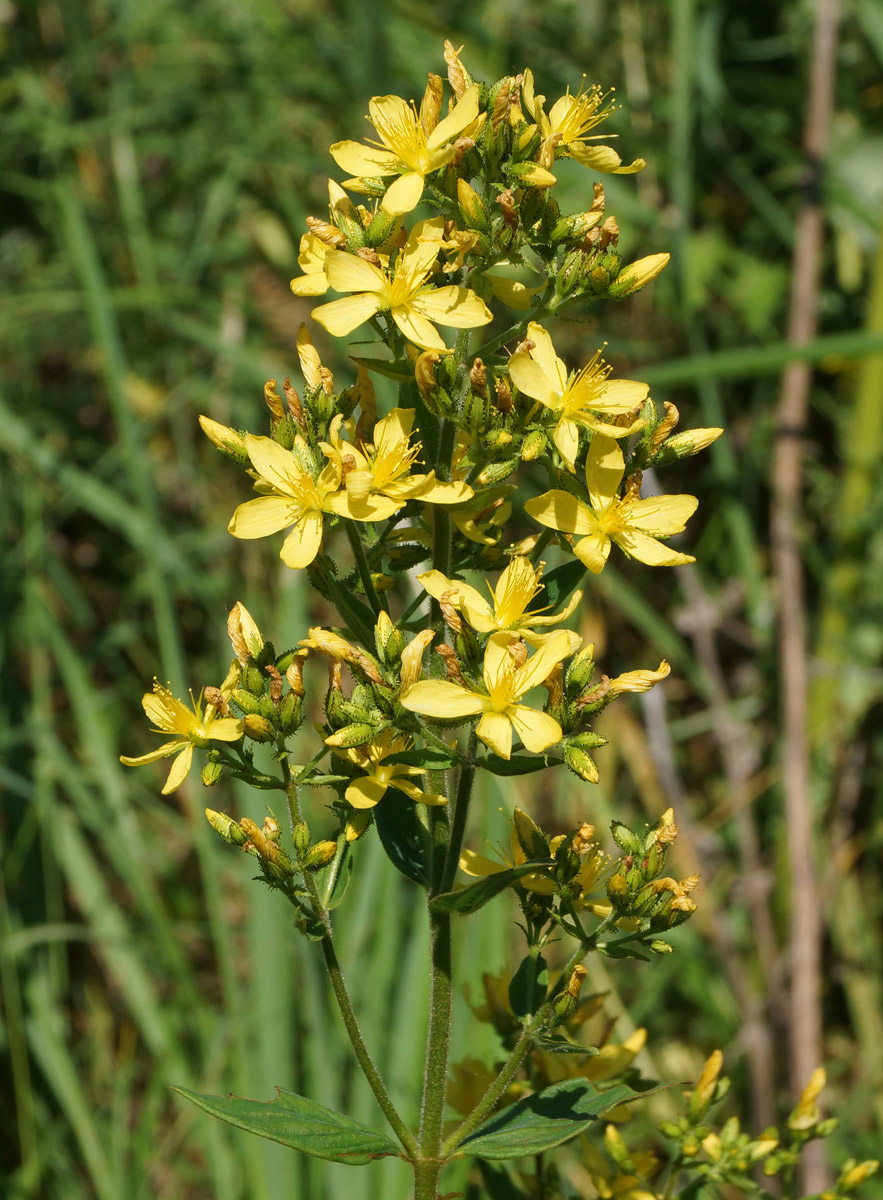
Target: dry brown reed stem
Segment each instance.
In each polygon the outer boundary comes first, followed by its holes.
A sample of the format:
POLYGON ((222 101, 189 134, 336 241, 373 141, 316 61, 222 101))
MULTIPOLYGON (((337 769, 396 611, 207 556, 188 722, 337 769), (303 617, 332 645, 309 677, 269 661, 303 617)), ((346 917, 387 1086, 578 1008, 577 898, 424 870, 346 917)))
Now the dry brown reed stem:
MULTIPOLYGON (((820 890, 814 860, 807 718, 808 669, 804 585, 798 533, 802 487, 802 436, 806 421, 811 374, 809 365, 792 361, 783 374, 778 415, 778 433, 773 459, 772 551, 779 620, 779 651, 782 721, 782 765, 790 878, 790 938, 789 1057, 792 1090, 798 1095, 822 1059, 821 984, 821 919, 820 890)), ((838 0, 817 0, 804 143, 805 162, 804 201, 797 218, 787 338, 794 345, 811 340, 817 331, 817 308, 823 231, 820 198, 820 169, 827 143, 833 99, 839 12, 838 0)), ((801 1185, 805 1193, 820 1193, 828 1184, 822 1143, 813 1144, 802 1158, 801 1185)))

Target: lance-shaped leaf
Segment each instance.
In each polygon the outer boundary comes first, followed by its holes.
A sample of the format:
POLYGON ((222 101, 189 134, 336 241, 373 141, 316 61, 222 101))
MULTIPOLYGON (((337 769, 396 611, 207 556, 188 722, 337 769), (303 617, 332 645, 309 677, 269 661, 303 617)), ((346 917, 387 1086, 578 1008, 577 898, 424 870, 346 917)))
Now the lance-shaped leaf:
POLYGON ((434 913, 447 912, 455 912, 464 915, 474 912, 496 896, 510 884, 525 876, 555 865, 552 859, 527 862, 494 873, 463 889, 438 895, 431 902, 429 907, 434 913))
POLYGON ((538 596, 538 601, 554 609, 564 602, 567 598, 578 586, 586 574, 586 569, 583 563, 578 560, 572 560, 543 575, 541 581, 541 590, 538 596))
POLYGON ((652 1092, 638 1093, 626 1085, 619 1085, 600 1094, 587 1079, 571 1079, 552 1086, 535 1095, 529 1096, 504 1109, 487 1120, 458 1146, 452 1157, 471 1157, 499 1161, 539 1154, 560 1145, 581 1133, 600 1116, 623 1103, 637 1099, 652 1092))
POLYGON ((364 1165, 376 1159, 400 1154, 400 1149, 391 1138, 304 1097, 279 1089, 277 1097, 271 1102, 260 1102, 242 1098, 202 1095, 174 1086, 175 1091, 206 1112, 230 1124, 309 1155, 348 1165, 364 1165))
POLYGON ((373 810, 377 830, 383 847, 391 862, 401 873, 422 886, 426 886, 429 879, 428 867, 431 851, 430 834, 421 821, 415 804, 391 787, 382 797, 373 810))
POLYGON ((462 756, 453 751, 449 753, 430 747, 422 747, 401 751, 385 756, 383 761, 384 765, 391 765, 398 764, 421 767, 431 770, 445 770, 462 763, 462 756))
POLYGON ((495 754, 490 753, 483 756, 479 756, 476 761, 476 767, 490 772, 499 776, 514 776, 532 773, 562 764, 564 759, 544 756, 540 757, 515 756, 507 760, 500 757, 495 754))

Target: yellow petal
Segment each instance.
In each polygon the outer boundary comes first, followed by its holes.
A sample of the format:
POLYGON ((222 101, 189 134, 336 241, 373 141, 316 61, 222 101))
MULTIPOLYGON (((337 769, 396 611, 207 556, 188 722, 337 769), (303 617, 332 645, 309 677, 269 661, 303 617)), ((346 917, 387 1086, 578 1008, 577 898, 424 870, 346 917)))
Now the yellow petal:
POLYGON ((362 522, 369 522, 387 520, 403 506, 403 501, 381 495, 373 494, 360 498, 344 490, 327 497, 324 503, 324 510, 328 512, 362 522))
POLYGON ((332 145, 329 151, 335 162, 344 170, 354 175, 369 178, 375 178, 396 173, 401 163, 392 151, 368 146, 351 140, 345 140, 332 145))
POLYGON ((290 281, 290 289, 294 295, 301 297, 308 297, 324 295, 327 291, 329 284, 324 271, 319 271, 296 277, 290 281))
POLYGON ((593 145, 591 146, 579 143, 572 143, 567 150, 568 155, 588 168, 605 173, 627 174, 639 172, 646 166, 645 159, 635 159, 631 164, 623 165, 620 157, 610 146, 593 145))
POLYGON ((652 537, 634 530, 626 530, 614 535, 614 539, 620 547, 633 557, 648 565, 661 566, 676 566, 695 562, 695 558, 672 549, 652 537))
POLYGON ((486 270, 482 275, 491 282, 494 296, 508 306, 519 311, 525 311, 530 308, 536 295, 545 289, 545 283, 535 286, 531 286, 519 281, 486 270))
POLYGON ((483 698, 452 682, 437 680, 424 680, 416 683, 405 692, 401 699, 402 705, 408 710, 422 715, 455 720, 481 712, 484 706, 483 698))
POLYGON ((459 860, 459 868, 467 874, 474 877, 484 877, 495 874, 507 869, 506 865, 495 861, 465 848, 461 853, 459 860))
POLYGON ((323 305, 312 310, 312 317, 330 333, 334 336, 343 337, 368 320, 381 309, 381 297, 374 293, 361 293, 323 305))
POLYGON ((236 508, 228 526, 228 532, 239 539, 255 539, 273 534, 287 527, 297 520, 300 515, 300 509, 294 502, 284 497, 274 496, 265 496, 243 503, 236 508))
POLYGON ((262 477, 268 481, 276 490, 289 496, 292 491, 292 480, 300 477, 303 473, 290 450, 287 450, 269 437, 246 434, 245 439, 246 448, 252 463, 262 477))
POLYGON ((163 796, 169 794, 178 788, 188 774, 192 764, 193 748, 192 744, 187 743, 173 764, 165 784, 162 789, 163 796))
POLYGON ((128 766, 137 766, 153 762, 178 752, 185 745, 184 740, 179 738, 169 742, 146 754, 138 757, 120 756, 120 762, 128 766))
POLYGON ((473 292, 468 289, 453 285, 444 287, 421 293, 413 298, 410 307, 414 310, 430 320, 450 327, 463 328, 471 328, 484 325, 492 321, 493 315, 481 299, 473 292))
POLYGON ((428 139, 428 147, 437 148, 459 135, 478 115, 479 89, 478 84, 473 84, 464 92, 459 101, 447 117, 440 121, 428 139))
POLYGON ((578 426, 573 420, 563 417, 558 423, 553 434, 553 440, 567 467, 570 471, 575 471, 575 460, 579 450, 579 433, 578 426))
POLYGON ((624 673, 610 680, 610 693, 616 695, 626 692, 647 692, 657 683, 665 679, 670 673, 671 669, 669 663, 663 659, 656 671, 644 670, 637 670, 624 673))
POLYGON ((645 533, 657 536, 666 536, 682 532, 688 519, 695 511, 698 505, 698 500, 692 496, 681 494, 645 498, 631 504, 628 509, 629 525, 645 533))
POLYGON ((509 361, 509 377, 522 393, 553 409, 559 406, 560 390, 556 388, 555 383, 532 356, 523 352, 513 354, 509 361))
POLYGON ((476 733, 479 739, 494 753, 500 757, 507 760, 511 758, 512 736, 512 725, 507 715, 499 712, 484 712, 476 728, 476 733))
POLYGON ((438 217, 421 221, 414 226, 396 263, 395 271, 398 277, 407 276, 416 285, 423 280, 437 259, 444 233, 444 218, 438 217))
POLYGON ((241 721, 235 718, 225 718, 221 717, 206 721, 206 736, 211 739, 227 742, 238 741, 243 735, 243 726, 241 721))
POLYGON ((325 269, 331 287, 340 292, 384 292, 387 288, 387 282, 381 270, 373 264, 358 256, 334 249, 326 252, 325 269))
POLYGON ((597 532, 596 534, 585 537, 575 543, 573 548, 575 556, 594 574, 600 574, 610 554, 611 540, 605 533, 597 532))
MULTIPOLYGON (((532 688, 539 685, 549 676, 556 664, 573 652, 572 634, 568 631, 557 631, 544 641, 539 650, 517 669, 515 676, 519 698, 532 688)), ((580 645, 583 639, 579 638, 580 645)))
POLYGON ((558 392, 563 392, 567 383, 567 372, 563 361, 556 355, 552 341, 548 331, 537 322, 530 322, 527 331, 527 338, 535 343, 529 355, 538 365, 558 392))
POLYGON ((599 528, 595 514, 571 494, 560 490, 553 490, 525 502, 525 511, 536 521, 546 527, 583 536, 595 534, 599 528))
POLYGON ((449 349, 439 333, 429 321, 415 312, 411 308, 398 307, 391 310, 391 314, 395 323, 406 338, 421 348, 446 353, 449 349))
POLYGON ((395 95, 372 97, 369 103, 369 113, 371 121, 384 143, 396 152, 400 157, 416 146, 417 132, 417 117, 410 105, 403 99, 395 95))
POLYGON ((356 809, 365 809, 374 807, 387 791, 387 785, 370 776, 362 776, 353 781, 345 790, 345 799, 356 809))
POLYGON ((389 187, 383 197, 380 207, 383 211, 395 215, 401 215, 411 212, 419 204, 422 197, 425 184, 424 176, 420 172, 410 171, 399 176, 389 187))
POLYGON ((447 797, 441 794, 423 791, 419 786, 399 776, 394 776, 390 781, 390 786, 401 792, 414 802, 434 806, 447 805, 447 797))
POLYGON ((624 471, 624 458, 617 442, 613 439, 598 435, 593 438, 587 457, 586 466, 586 481, 593 508, 600 511, 609 506, 615 500, 624 471))
POLYGON ((280 557, 286 565, 294 569, 302 569, 309 565, 315 558, 321 547, 323 527, 323 520, 320 513, 311 512, 306 514, 299 520, 283 543, 280 553, 280 557))
POLYGON ((558 722, 548 714, 530 708, 524 705, 514 705, 509 711, 512 723, 526 749, 533 753, 540 753, 559 742, 562 736, 562 731, 558 722))

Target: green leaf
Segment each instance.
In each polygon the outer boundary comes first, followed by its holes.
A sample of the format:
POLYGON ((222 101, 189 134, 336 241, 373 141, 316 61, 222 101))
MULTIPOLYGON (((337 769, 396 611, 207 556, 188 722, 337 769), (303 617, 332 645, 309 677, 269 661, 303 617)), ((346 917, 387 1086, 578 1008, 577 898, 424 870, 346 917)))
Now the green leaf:
POLYGON ((488 1119, 457 1148, 453 1157, 467 1156, 498 1161, 540 1154, 569 1140, 582 1132, 602 1114, 640 1095, 624 1084, 599 1094, 590 1082, 584 1079, 572 1079, 552 1086, 537 1094, 522 1099, 488 1119))
POLYGON ((542 579, 542 587, 538 595, 541 605, 547 605, 554 609, 563 603, 577 587, 587 572, 585 567, 579 560, 573 560, 558 567, 544 575, 542 579))
POLYGON ((356 596, 353 591, 329 572, 327 579, 327 587, 337 608, 349 628, 364 644, 373 646, 375 621, 374 615, 369 606, 356 596))
POLYGON ((608 957, 616 959, 635 959, 643 961, 650 961, 650 955, 642 952, 635 947, 623 943, 619 943, 615 942, 603 943, 597 944, 596 949, 600 952, 608 957))
POLYGON ((519 965, 509 984, 508 994, 510 1005, 514 1014, 520 1018, 528 1017, 537 1011, 545 999, 548 986, 548 974, 547 963, 541 953, 527 955, 519 965))
POLYGON ((401 751, 384 757, 383 764, 398 764, 421 767, 431 770, 445 770, 458 765, 462 762, 462 757, 454 752, 447 753, 443 751, 429 747, 401 751))
POLYGON ((599 1053, 598 1047, 589 1047, 577 1044, 560 1035, 548 1034, 533 1037, 534 1046, 549 1053, 559 1053, 577 1055, 585 1058, 595 1056, 599 1053))
POLYGON ((430 910, 435 913, 444 912, 454 912, 465 915, 476 911, 511 884, 524 876, 554 865, 553 860, 542 860, 529 862, 494 873, 460 890, 438 895, 430 903, 430 910))
POLYGON ((426 886, 429 881, 429 866, 431 847, 429 832, 419 819, 415 803, 393 788, 389 788, 374 809, 375 823, 383 848, 393 864, 401 873, 422 886, 426 886))
POLYGON ((386 360, 368 357, 358 357, 352 356, 352 361, 368 370, 373 371, 387 378, 400 382, 414 381, 414 371, 413 364, 408 359, 386 360))
POLYGON ((531 757, 517 756, 507 760, 493 754, 489 754, 476 759, 476 767, 489 771, 498 776, 517 776, 536 772, 544 769, 563 764, 563 759, 547 757, 531 757))
POLYGON ((479 1164, 486 1197, 490 1200, 529 1200, 527 1194, 517 1186, 504 1168, 493 1166, 489 1163, 483 1162, 479 1164))
POLYGON ((232 1125, 312 1156, 350 1165, 364 1165, 376 1159, 400 1154, 399 1148, 389 1137, 304 1097, 279 1089, 277 1097, 271 1102, 260 1102, 232 1096, 228 1097, 197 1094, 181 1087, 172 1087, 175 1091, 206 1112, 232 1125))

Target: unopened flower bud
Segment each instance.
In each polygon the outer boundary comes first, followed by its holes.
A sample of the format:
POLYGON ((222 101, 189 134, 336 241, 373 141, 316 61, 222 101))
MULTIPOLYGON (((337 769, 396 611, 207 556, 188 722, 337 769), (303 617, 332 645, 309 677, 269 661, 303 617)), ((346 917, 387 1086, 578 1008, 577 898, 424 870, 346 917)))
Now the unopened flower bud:
POLYGON ((709 427, 683 431, 668 438, 663 444, 653 460, 655 466, 663 466, 698 453, 709 446, 723 433, 723 429, 718 427, 709 427))
POLYGON ((640 838, 621 822, 614 820, 611 825, 611 834, 615 842, 625 854, 640 854, 643 850, 643 844, 640 838))
POLYGON ((653 940, 649 945, 649 949, 654 953, 662 955, 665 955, 673 953, 673 947, 667 942, 659 940, 653 940))
POLYGON ((878 1160, 867 1160, 850 1167, 844 1172, 839 1181, 838 1186, 838 1191, 849 1191, 855 1189, 878 1170, 879 1164, 878 1160))
POLYGON ((513 813, 513 823, 517 839, 523 851, 529 860, 536 860, 549 858, 551 853, 548 841, 543 832, 527 813, 516 806, 513 813))
POLYGON ((343 727, 325 739, 325 745, 349 748, 362 745, 372 740, 377 731, 375 726, 367 723, 355 723, 343 727))
POLYGON ((236 689, 232 693, 230 698, 243 713, 252 714, 257 714, 259 710, 259 699, 244 689, 236 689))
POLYGON ((328 864, 334 857, 337 851, 337 842, 325 840, 314 844, 303 858, 302 865, 305 869, 316 870, 328 864))
POLYGON ((472 186, 464 179, 460 178, 457 182, 457 198, 462 219, 467 228, 482 231, 487 230, 489 223, 488 212, 481 198, 472 186))
POLYGON ((594 229, 601 221, 603 217, 603 210, 598 210, 578 214, 574 214, 561 218, 554 226, 550 235, 550 240, 554 243, 565 241, 582 241, 590 230, 594 229))
POLYGON ((246 736, 255 741, 263 743, 273 741, 276 736, 276 731, 274 726, 269 720, 262 716, 250 713, 243 716, 243 726, 246 736))
POLYGON ((614 281, 609 287, 608 294, 615 298, 622 298, 631 295, 640 290, 658 276, 668 263, 671 255, 667 253, 661 253, 648 256, 638 260, 622 268, 614 281))
POLYGON ((546 435, 542 430, 533 429, 522 442, 521 455, 523 461, 532 461, 539 457, 545 450, 549 442, 546 435))
POLYGON ((241 846, 248 840, 248 836, 242 828, 240 824, 225 814, 206 808, 205 815, 209 823, 216 832, 230 844, 241 846))
POLYGON ((345 840, 349 844, 360 839, 370 826, 374 815, 372 809, 352 810, 347 819, 344 832, 345 840))
POLYGON ((521 458, 509 458, 500 462, 488 464, 479 474, 477 481, 480 487, 485 487, 502 482, 517 469, 521 458))
POLYGON ((231 460, 241 465, 250 462, 244 438, 241 434, 205 416, 199 416, 199 422, 203 431, 216 448, 231 460))
POLYGON ((201 775, 203 786, 210 787, 217 783, 223 775, 223 768, 221 762, 209 760, 203 766, 201 775))
POLYGON ((699 1079, 690 1097, 688 1108, 688 1114, 693 1124, 703 1118, 714 1098, 717 1083, 723 1064, 723 1054, 718 1048, 709 1057, 706 1061, 699 1079))
POLYGON ((597 783, 599 779, 599 773, 596 765, 590 755, 583 749, 569 741, 565 743, 564 752, 565 762, 569 769, 586 782, 597 783))

